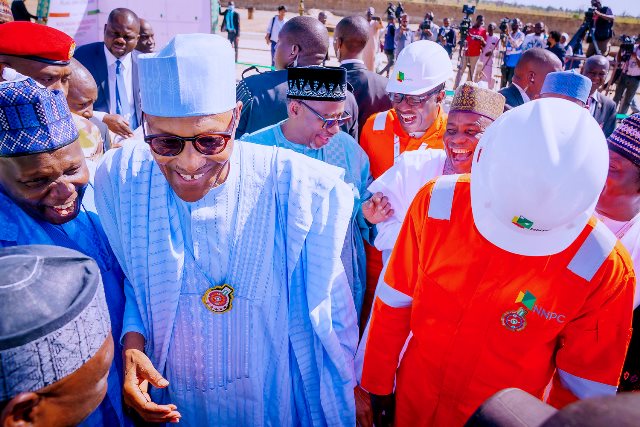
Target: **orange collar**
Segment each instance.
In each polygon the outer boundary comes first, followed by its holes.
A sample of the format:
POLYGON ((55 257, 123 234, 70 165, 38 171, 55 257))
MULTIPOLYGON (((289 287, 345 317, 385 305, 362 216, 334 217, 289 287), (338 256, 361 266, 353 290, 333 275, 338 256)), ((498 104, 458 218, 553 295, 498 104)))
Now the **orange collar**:
POLYGON ((406 146, 405 150, 414 150, 420 147, 424 143, 433 140, 442 140, 446 126, 447 115, 444 112, 441 105, 439 105, 436 118, 432 124, 420 138, 412 138, 401 126, 395 109, 390 110, 392 117, 394 134, 400 138, 403 146, 406 146))

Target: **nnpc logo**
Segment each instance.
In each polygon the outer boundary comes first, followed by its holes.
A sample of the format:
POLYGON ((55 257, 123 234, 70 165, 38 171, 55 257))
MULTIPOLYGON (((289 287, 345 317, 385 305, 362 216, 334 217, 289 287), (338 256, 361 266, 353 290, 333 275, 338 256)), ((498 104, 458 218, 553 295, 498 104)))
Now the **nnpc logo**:
POLYGON ((554 320, 559 323, 564 323, 566 320, 566 316, 558 313, 546 310, 536 303, 537 298, 528 290, 524 292, 520 291, 516 299, 515 303, 520 303, 537 315, 547 320, 554 320))

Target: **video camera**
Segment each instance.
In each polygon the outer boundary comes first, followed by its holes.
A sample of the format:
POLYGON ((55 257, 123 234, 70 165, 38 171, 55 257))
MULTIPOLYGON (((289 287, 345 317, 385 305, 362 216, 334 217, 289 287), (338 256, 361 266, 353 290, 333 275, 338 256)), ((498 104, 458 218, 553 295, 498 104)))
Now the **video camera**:
POLYGON ((433 14, 429 13, 428 12, 425 16, 423 21, 419 27, 421 31, 424 31, 428 29, 430 30, 432 26, 433 18, 433 14))
POLYGON ((629 60, 633 52, 636 41, 635 37, 628 36, 624 34, 618 38, 621 43, 619 50, 621 57, 621 62, 625 62, 629 60))
POLYGON ((471 26, 471 21, 470 16, 475 13, 475 6, 469 5, 463 5, 462 12, 466 16, 462 20, 459 25, 460 42, 461 46, 465 41, 469 30, 471 26))
POLYGON ((507 17, 503 18, 502 18, 499 24, 500 36, 500 38, 503 42, 505 40, 510 27, 511 20, 507 17))
POLYGON ((597 8, 589 7, 585 13, 584 22, 588 24, 590 29, 593 24, 593 22, 594 14, 597 8))

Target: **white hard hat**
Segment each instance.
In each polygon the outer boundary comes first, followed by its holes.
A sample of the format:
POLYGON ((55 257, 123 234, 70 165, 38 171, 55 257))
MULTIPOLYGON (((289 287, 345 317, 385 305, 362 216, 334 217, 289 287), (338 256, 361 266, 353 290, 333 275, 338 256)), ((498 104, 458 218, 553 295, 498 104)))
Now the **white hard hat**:
POLYGON ((593 213, 600 194, 604 186, 608 170, 608 150, 603 132, 587 110, 570 101, 556 98, 546 98, 527 103, 504 114, 488 127, 475 150, 471 174, 471 201, 473 220, 480 234, 495 245, 509 252, 530 256, 542 256, 556 254, 566 249, 581 233, 593 213))
POLYGON ((394 66, 394 75, 389 80, 386 88, 387 92, 391 92, 412 95, 418 95, 426 92, 445 82, 453 76, 452 63, 445 49, 437 43, 426 40, 422 40, 411 43, 401 51, 394 66))

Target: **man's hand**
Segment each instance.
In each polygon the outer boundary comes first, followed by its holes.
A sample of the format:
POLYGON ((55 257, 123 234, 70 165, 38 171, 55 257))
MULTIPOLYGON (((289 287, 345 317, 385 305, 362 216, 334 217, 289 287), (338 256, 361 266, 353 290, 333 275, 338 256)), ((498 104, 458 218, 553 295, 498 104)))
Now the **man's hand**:
POLYGON ((270 34, 266 34, 265 36, 265 40, 267 45, 270 45, 271 40, 270 39, 270 34))
POLYGON ((382 396, 378 395, 370 394, 374 425, 377 427, 389 427, 393 426, 395 414, 395 396, 392 394, 382 396))
POLYGON ((141 349, 144 345, 144 339, 139 333, 128 333, 125 337, 123 356, 125 373, 123 388, 123 397, 125 405, 133 409, 147 422, 179 423, 181 416, 174 404, 159 405, 151 401, 148 391, 149 383, 156 388, 163 388, 168 386, 169 382, 161 376, 141 349))
POLYGON ((356 386, 354 390, 356 409, 356 427, 373 427, 373 417, 370 397, 368 393, 363 389, 359 386, 356 386))
POLYGON ((370 224, 377 224, 386 220, 393 215, 394 211, 386 196, 384 196, 381 192, 377 192, 368 200, 362 204, 362 211, 365 218, 370 224))
POLYGON ((106 114, 102 120, 107 126, 110 131, 124 138, 129 138, 133 137, 133 133, 130 128, 129 124, 121 115, 115 114, 106 114))

